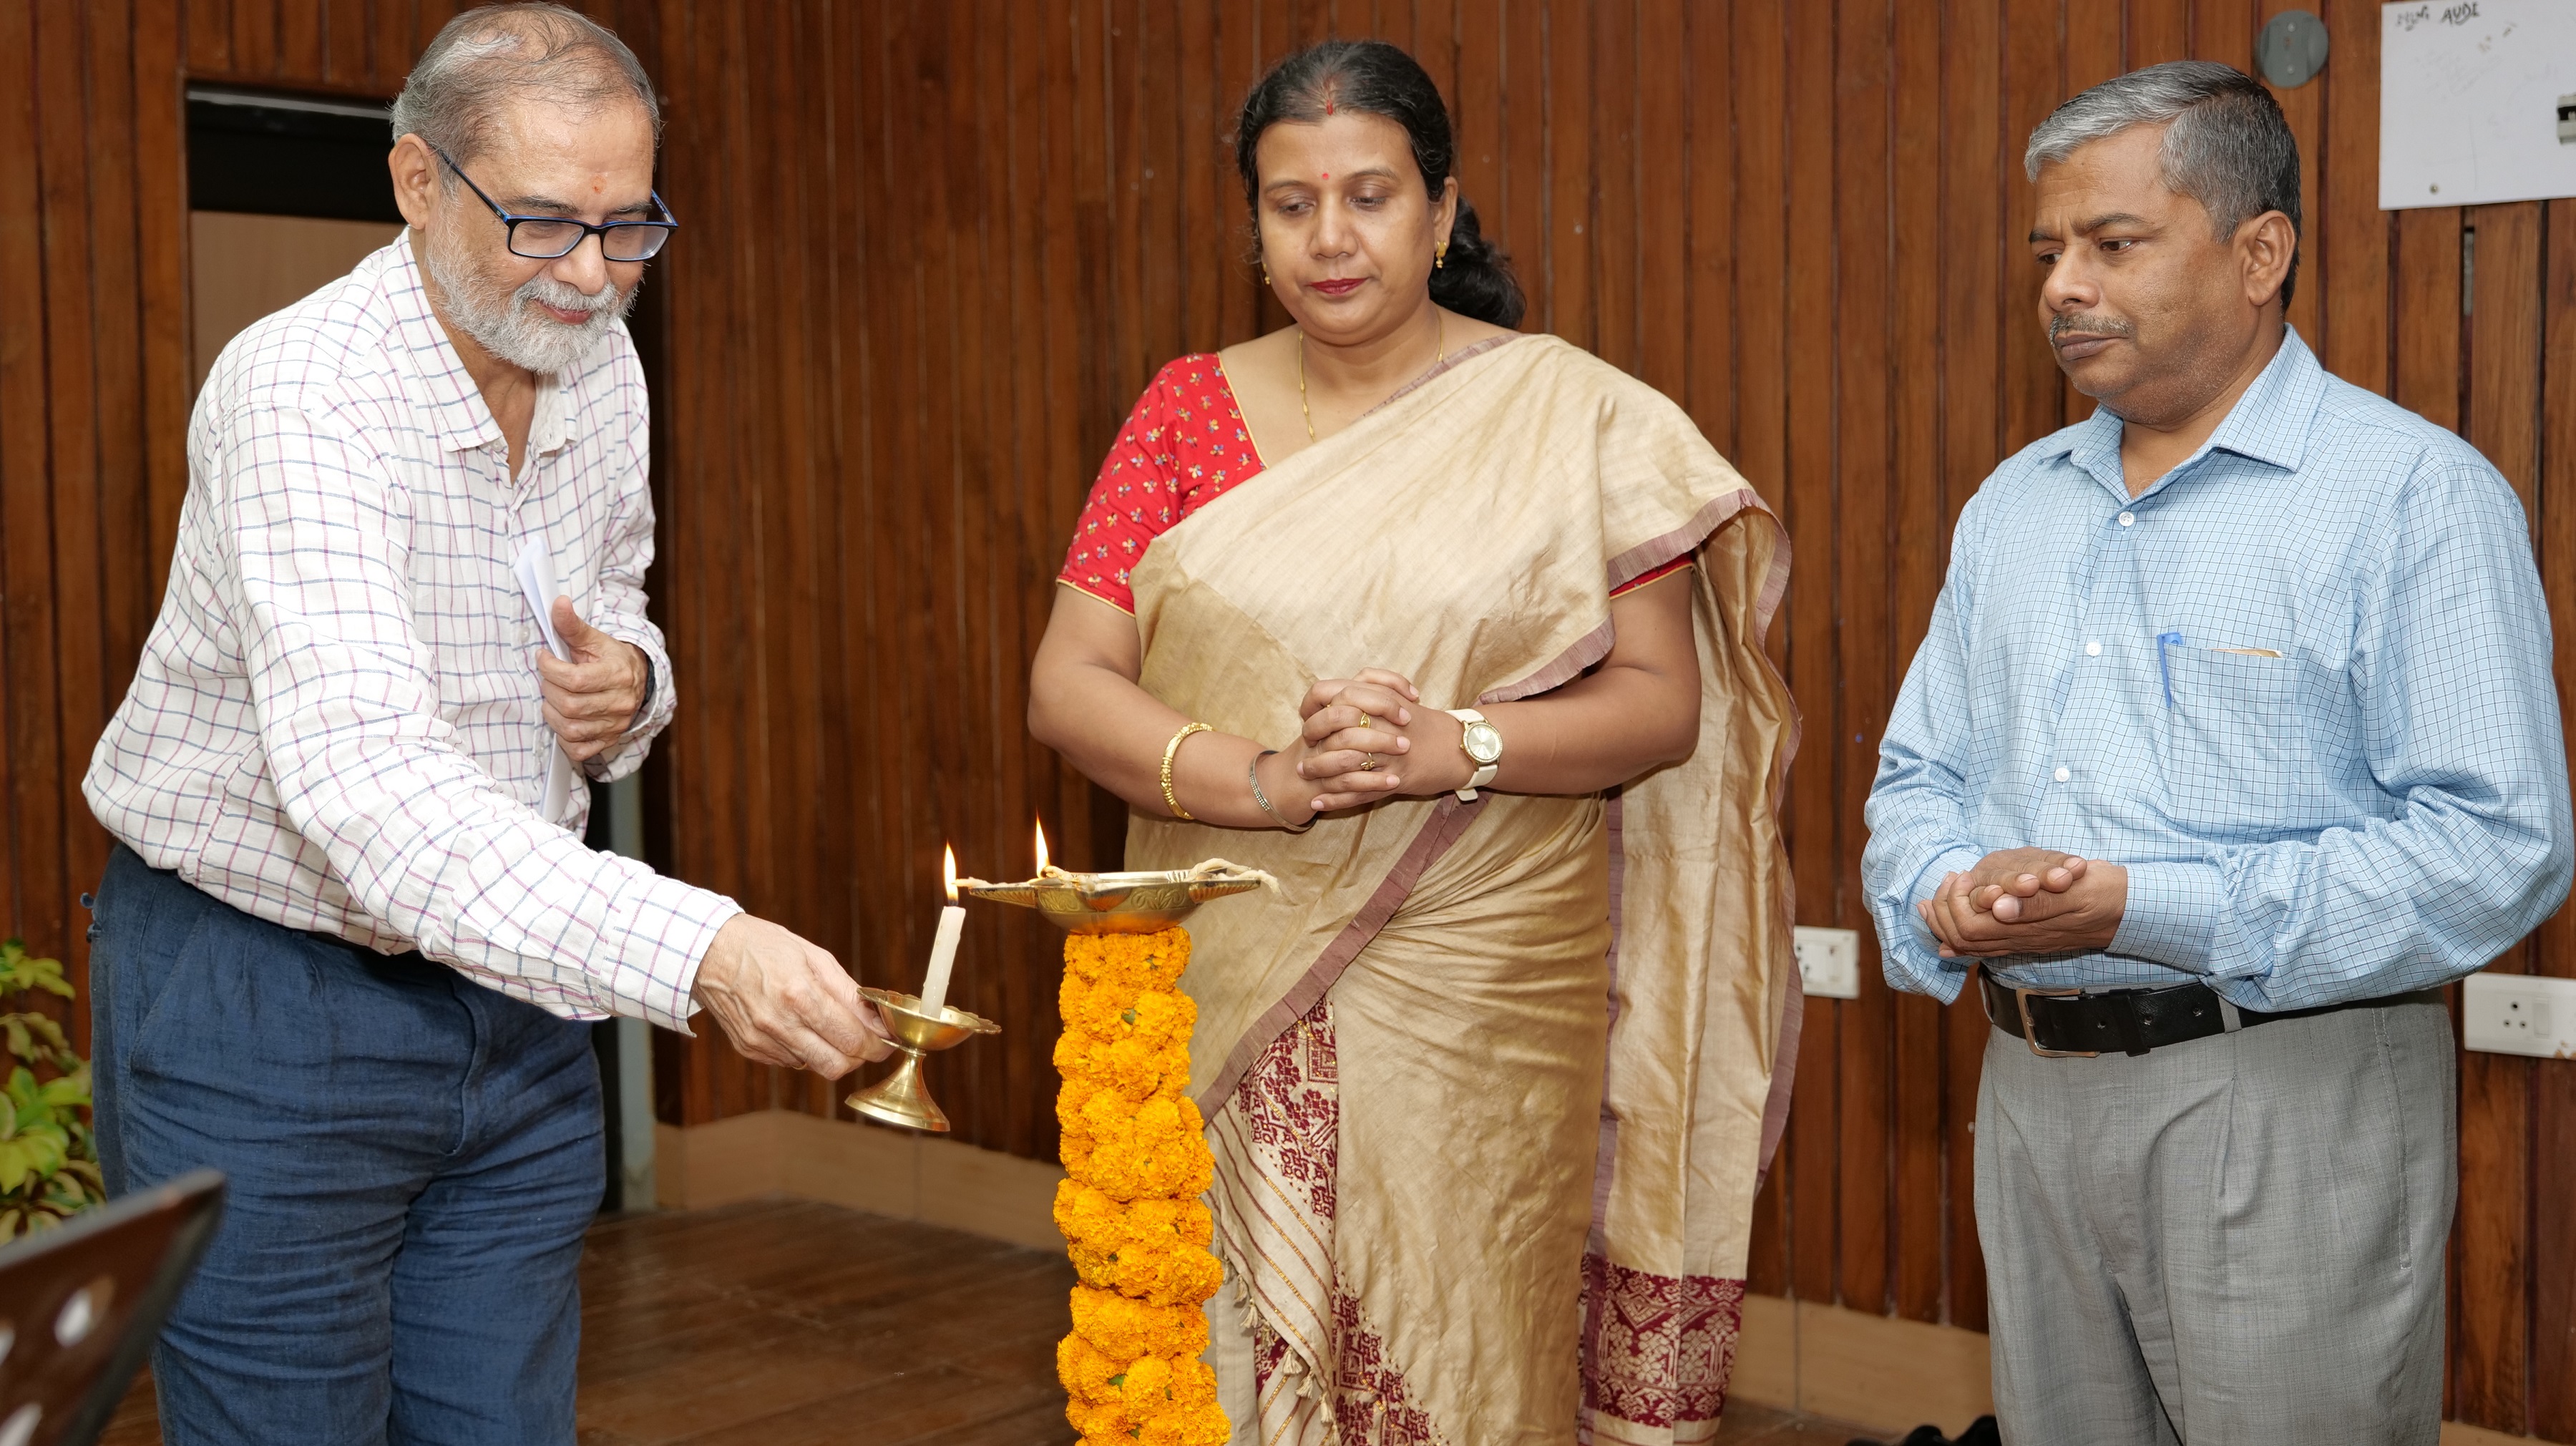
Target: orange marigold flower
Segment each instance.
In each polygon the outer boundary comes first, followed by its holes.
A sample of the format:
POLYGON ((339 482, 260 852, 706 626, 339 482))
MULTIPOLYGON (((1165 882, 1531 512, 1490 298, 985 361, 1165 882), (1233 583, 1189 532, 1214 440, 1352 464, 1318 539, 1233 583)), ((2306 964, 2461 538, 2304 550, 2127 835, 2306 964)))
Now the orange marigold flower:
POLYGON ((1127 1362, 1107 1357, 1077 1333, 1060 1340, 1057 1353, 1059 1380, 1074 1400, 1092 1405, 1113 1404, 1123 1399, 1120 1388, 1127 1362))
POLYGON ((1197 1305, 1212 1297, 1223 1284, 1223 1267, 1205 1247, 1172 1245, 1159 1248, 1131 1245, 1116 1254, 1110 1272, 1116 1288, 1124 1294, 1156 1304, 1197 1305))
POLYGON ((1180 1042, 1184 1048, 1194 1026, 1197 1012, 1195 1002, 1186 995, 1175 992, 1152 992, 1138 996, 1133 1006, 1134 1019, 1126 1020, 1136 1037, 1150 1040, 1159 1045, 1180 1042))
POLYGON ((1145 1100, 1161 1095, 1177 1095, 1189 1079, 1186 1047, 1174 1048, 1168 1040, 1133 1037, 1112 1042, 1105 1050, 1096 1050, 1088 1064, 1095 1077, 1130 1100, 1145 1100))
POLYGON ((1172 1368, 1170 1362, 1158 1356, 1148 1356, 1131 1363, 1124 1372, 1119 1390, 1131 1416, 1146 1420, 1162 1412, 1171 1402, 1172 1368))
POLYGON ((1143 1423, 1131 1439, 1135 1446, 1225 1446, 1231 1435, 1227 1419, 1216 1403, 1210 1402, 1202 1406, 1168 1411, 1143 1423))
POLYGON ((1060 1014, 1066 1030, 1105 1039, 1116 1037, 1126 1023, 1121 1016, 1132 1008, 1138 992, 1114 983, 1089 980, 1068 972, 1060 989, 1059 1000, 1060 1014))
POLYGON ((1215 1401, 1213 1376, 1198 1358, 1208 1346, 1208 1322, 1200 1305, 1222 1286, 1223 1267, 1211 1252, 1212 1218, 1198 1197, 1213 1179, 1197 1105, 1185 1096, 1196 1004, 1176 988, 1190 955, 1189 936, 1177 927, 1154 935, 1078 935, 1067 938, 1059 1003, 1065 1027, 1053 1054, 1065 1081, 1056 1103, 1067 1177, 1059 1186, 1052 1210, 1081 1281, 1070 1296, 1074 1333, 1058 1345, 1058 1369, 1069 1398, 1067 1421, 1089 1441, 1124 1446, 1220 1446, 1230 1438, 1226 1417, 1215 1401))
POLYGON ((1150 1354, 1199 1356, 1207 1348, 1208 1330, 1204 1312, 1193 1306, 1159 1306, 1129 1299, 1114 1292, 1078 1285, 1071 1290, 1071 1309, 1074 1331, 1103 1355, 1132 1361, 1150 1354))
POLYGON ((1068 935, 1065 956, 1068 971, 1092 982, 1113 982, 1134 990, 1171 988, 1187 965, 1190 949, 1187 932, 1177 927, 1154 934, 1068 935))
POLYGON ((1103 1443, 1107 1446, 1134 1446, 1141 1434, 1141 1423, 1132 1422, 1121 1402, 1094 1404, 1071 1398, 1066 1411, 1067 1420, 1080 1434, 1082 1443, 1103 1443))
POLYGON ((1141 1240, 1173 1239, 1189 1245, 1205 1248, 1212 1242, 1212 1216, 1206 1205, 1194 1198, 1139 1201, 1128 1207, 1127 1223, 1132 1236, 1141 1240))
POLYGON ((1212 1369, 1199 1359, 1192 1358, 1175 1363, 1172 1387, 1174 1401, 1182 1407, 1215 1406, 1217 1383, 1212 1369))

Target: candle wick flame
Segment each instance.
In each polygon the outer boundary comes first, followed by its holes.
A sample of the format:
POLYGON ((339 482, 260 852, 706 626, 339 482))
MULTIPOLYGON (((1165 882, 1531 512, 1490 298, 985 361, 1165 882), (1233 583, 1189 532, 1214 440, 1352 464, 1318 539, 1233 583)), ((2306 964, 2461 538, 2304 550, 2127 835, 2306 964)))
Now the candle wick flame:
POLYGON ((958 901, 958 878, 953 850, 953 846, 943 846, 943 878, 946 897, 948 902, 953 905, 958 901))

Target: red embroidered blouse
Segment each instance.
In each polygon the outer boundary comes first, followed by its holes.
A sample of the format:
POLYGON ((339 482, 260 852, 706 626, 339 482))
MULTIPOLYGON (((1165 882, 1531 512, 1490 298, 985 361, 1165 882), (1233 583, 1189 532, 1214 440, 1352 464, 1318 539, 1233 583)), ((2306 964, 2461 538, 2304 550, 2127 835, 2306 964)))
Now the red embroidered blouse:
MULTIPOLYGON (((1059 581, 1133 614, 1130 572, 1157 536, 1225 492, 1257 475, 1264 468, 1215 354, 1194 354, 1179 357, 1161 369, 1140 397, 1108 453, 1081 516, 1059 581)), ((1614 592, 1614 596, 1690 565, 1687 555, 1646 572, 1614 592)))

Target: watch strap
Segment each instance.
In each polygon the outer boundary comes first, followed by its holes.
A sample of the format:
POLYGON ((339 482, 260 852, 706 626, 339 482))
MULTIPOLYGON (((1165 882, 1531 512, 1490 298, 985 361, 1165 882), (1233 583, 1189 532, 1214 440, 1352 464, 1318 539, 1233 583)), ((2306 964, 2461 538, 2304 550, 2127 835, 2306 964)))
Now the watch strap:
MULTIPOLYGON (((1462 802, 1474 802, 1479 790, 1489 784, 1499 771, 1499 760, 1490 763, 1478 762, 1467 784, 1456 791, 1457 798, 1462 802)), ((1490 724, 1479 710, 1471 707, 1445 710, 1464 724, 1490 724)), ((1477 762, 1470 753, 1471 762, 1477 762)))

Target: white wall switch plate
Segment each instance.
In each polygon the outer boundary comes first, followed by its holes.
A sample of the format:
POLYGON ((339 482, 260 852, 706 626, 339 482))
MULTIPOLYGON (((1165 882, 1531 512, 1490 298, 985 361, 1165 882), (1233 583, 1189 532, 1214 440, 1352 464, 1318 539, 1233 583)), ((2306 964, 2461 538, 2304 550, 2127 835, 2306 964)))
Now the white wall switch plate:
POLYGON ((1856 931, 1837 928, 1799 926, 1794 929, 1794 947, 1804 991, 1809 996, 1856 1000, 1859 993, 1859 939, 1856 931))
POLYGON ((2462 996, 2463 1046, 2469 1050, 2576 1060, 2576 979, 2535 975, 2480 972, 2464 979, 2462 996))

